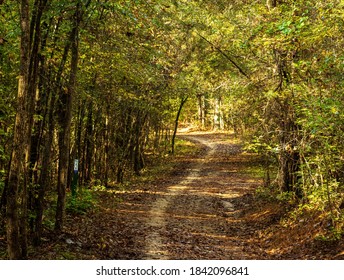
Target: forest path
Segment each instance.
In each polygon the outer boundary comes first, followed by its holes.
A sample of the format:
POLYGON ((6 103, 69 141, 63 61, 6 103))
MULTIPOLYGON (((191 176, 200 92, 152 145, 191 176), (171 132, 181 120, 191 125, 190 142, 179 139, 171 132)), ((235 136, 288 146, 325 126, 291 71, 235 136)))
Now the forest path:
POLYGON ((240 212, 249 205, 245 203, 245 196, 251 193, 261 182, 249 175, 243 167, 249 162, 249 156, 242 155, 239 143, 235 144, 235 139, 227 134, 215 134, 199 133, 179 135, 179 138, 193 142, 203 147, 201 154, 193 158, 189 158, 174 171, 169 185, 165 184, 164 189, 153 204, 146 219, 147 229, 145 249, 145 259, 248 259, 257 258, 249 250, 245 250, 248 240, 248 236, 252 235, 254 228, 249 228, 240 219, 240 212))
MULTIPOLYGON (((30 258, 35 259, 121 259, 125 260, 140 259, 307 259, 344 259, 344 242, 340 241, 327 242, 314 238, 320 231, 318 220, 307 222, 303 220, 289 222, 289 226, 280 223, 281 219, 286 217, 286 207, 279 202, 261 198, 254 195, 257 186, 262 185, 260 160, 256 155, 242 152, 240 143, 233 135, 226 133, 196 132, 178 135, 179 139, 191 141, 199 148, 191 155, 177 149, 176 156, 167 158, 170 162, 162 168, 161 163, 151 163, 149 170, 140 177, 123 186, 116 186, 91 192, 97 199, 97 205, 83 214, 71 213, 67 216, 65 230, 59 237, 52 231, 46 231, 41 246, 32 251, 30 258)), ((0 254, 5 251, 5 245, 0 235, 0 254)))
MULTIPOLYGON (((252 194, 261 181, 257 175, 259 164, 256 156, 242 152, 240 143, 231 133, 195 132, 178 135, 179 139, 187 140, 186 145, 192 143, 197 147, 189 148, 190 154, 176 149, 176 156, 166 158, 171 162, 162 168, 161 163, 151 163, 148 171, 126 185, 116 185, 110 188, 100 186, 91 193, 85 192, 84 199, 78 200, 73 212, 68 212, 64 231, 59 236, 47 228, 42 239, 42 246, 33 249, 30 253, 30 259, 119 259, 123 260, 142 259, 265 259, 267 255, 257 241, 257 233, 262 225, 254 218, 262 216, 251 207, 255 200, 252 194), (92 201, 97 203, 86 212, 79 212, 92 201)), ((5 247, 0 235, 0 252, 5 252, 5 247)))
MULTIPOLYGON (((256 155, 243 153, 239 141, 230 133, 196 132, 178 135, 179 139, 190 141, 197 146, 192 154, 177 151, 176 156, 167 158, 171 162, 162 168, 160 164, 152 163, 149 171, 127 185, 94 191, 98 204, 84 215, 76 214, 68 215, 64 233, 59 236, 48 233, 44 238, 44 244, 32 254, 32 259, 175 259, 264 259, 270 257, 261 246, 259 231, 266 225, 260 221, 261 209, 256 209, 253 204, 255 200, 253 194, 257 186, 262 183, 257 174, 260 164, 256 155)), ((185 141, 184 145, 192 145, 185 141)))

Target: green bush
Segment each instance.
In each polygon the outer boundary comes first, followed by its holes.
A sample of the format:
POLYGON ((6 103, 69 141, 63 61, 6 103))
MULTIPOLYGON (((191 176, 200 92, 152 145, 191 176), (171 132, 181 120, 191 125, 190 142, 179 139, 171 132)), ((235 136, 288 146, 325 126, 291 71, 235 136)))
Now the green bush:
POLYGON ((83 190, 83 191, 78 193, 76 197, 69 196, 66 206, 66 211, 73 214, 84 214, 90 209, 96 206, 96 200, 91 191, 87 190, 83 190))

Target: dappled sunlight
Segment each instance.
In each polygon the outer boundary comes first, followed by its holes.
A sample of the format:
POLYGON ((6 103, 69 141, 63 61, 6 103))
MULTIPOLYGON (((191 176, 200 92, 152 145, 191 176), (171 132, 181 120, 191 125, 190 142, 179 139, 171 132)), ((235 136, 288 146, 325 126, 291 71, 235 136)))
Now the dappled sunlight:
POLYGON ((141 210, 134 210, 122 209, 118 209, 117 212, 122 213, 130 213, 139 214, 144 216, 148 215, 147 211, 141 210))
POLYGON ((192 190, 189 192, 196 196, 212 197, 229 198, 233 198, 241 196, 241 194, 239 193, 229 193, 225 194, 216 192, 216 193, 213 191, 208 191, 192 190))
POLYGON ((130 207, 141 207, 144 202, 138 203, 125 202, 121 202, 121 206, 130 207))
POLYGON ((235 241, 240 240, 236 237, 224 235, 220 235, 212 233, 204 232, 191 232, 190 234, 194 236, 194 237, 197 236, 208 238, 216 239, 221 240, 226 240, 235 241))
POLYGON ((344 250, 340 252, 335 255, 335 259, 343 259, 344 254, 344 250))
MULTIPOLYGON (((107 193, 114 196, 113 203, 117 205, 113 210, 106 205, 101 205, 103 211, 107 213, 106 207, 113 212, 108 212, 121 221, 118 225, 124 230, 129 224, 135 233, 134 244, 141 253, 141 259, 254 259, 256 254, 246 247, 255 247, 252 238, 256 232, 255 221, 249 226, 250 221, 242 210, 247 205, 246 195, 252 193, 257 186, 261 184, 260 180, 245 172, 250 163, 250 159, 242 161, 235 153, 240 153, 239 146, 228 148, 228 140, 222 135, 223 139, 216 141, 204 149, 197 157, 184 155, 170 173, 162 175, 158 181, 134 184, 126 189, 112 189, 107 193), (135 228, 140 228, 136 232, 135 228)), ((209 139, 203 138, 203 145, 206 146, 209 139)), ((129 234, 128 239, 129 249, 132 241, 129 234)), ((260 218, 252 215, 251 220, 260 218)), ((207 138, 212 134, 204 134, 207 138)), ((196 133, 193 140, 197 140, 196 133)))
MULTIPOLYGON (((168 193, 158 198, 151 208, 149 224, 160 224, 159 237, 156 241, 151 240, 147 247, 167 246, 171 258, 180 258, 180 253, 187 258, 201 258, 206 255, 221 256, 229 258, 242 258, 246 255, 242 250, 243 239, 247 234, 237 234, 245 228, 245 221, 240 218, 242 211, 236 201, 243 199, 244 195, 253 191, 261 182, 255 178, 243 172, 253 156, 243 158, 237 155, 240 151, 240 145, 232 145, 224 133, 220 140, 209 142, 214 135, 210 133, 194 133, 192 134, 184 134, 182 138, 197 142, 207 147, 204 154, 201 154, 197 160, 188 160, 188 168, 183 168, 183 172, 179 169, 173 173, 174 181, 177 176, 182 179, 178 183, 166 187, 168 193)), ((244 258, 252 258, 250 255, 244 258)))
MULTIPOLYGON (((169 253, 168 251, 164 250, 150 250, 146 252, 148 256, 159 256, 158 259, 168 259, 169 253)), ((154 260, 154 257, 150 258, 146 258, 148 259, 152 259, 153 258, 154 260)))
POLYGON ((139 189, 134 189, 132 190, 120 190, 112 191, 113 193, 118 194, 147 194, 145 193, 151 194, 155 194, 158 192, 154 191, 139 189))
POLYGON ((268 210, 263 210, 260 212, 256 212, 246 215, 246 219, 250 221, 255 221, 257 220, 265 217, 272 214, 273 213, 271 209, 266 209, 268 210))
MULTIPOLYGON (((246 1, 147 0, 143 1, 82 1, 34 0, 0 1, 0 259, 33 259, 37 258, 68 259, 245 259, 344 258, 344 97, 343 93, 344 1, 284 1, 280 0, 246 1)), ((240 272, 227 269, 231 277, 240 272)))
MULTIPOLYGON (((178 191, 187 189, 189 187, 185 185, 184 186, 182 185, 178 185, 174 186, 168 187, 168 190, 174 191, 178 191)), ((174 193, 170 194, 170 195, 174 195, 172 194, 174 193)))
MULTIPOLYGON (((120 233, 121 242, 119 246, 121 254, 128 256, 134 251, 138 259, 275 259, 292 258, 306 246, 325 246, 322 240, 322 228, 327 225, 313 226, 319 225, 319 221, 324 220, 324 216, 314 217, 312 221, 304 219, 290 221, 281 210, 283 207, 277 203, 267 202, 259 205, 255 205, 255 189, 262 184, 262 180, 257 175, 258 166, 252 155, 247 156, 243 161, 238 154, 225 154, 220 151, 227 148, 213 144, 211 148, 205 149, 205 153, 200 153, 201 160, 193 160, 194 154, 188 158, 184 156, 182 163, 177 165, 167 174, 162 174, 159 180, 134 184, 126 190, 120 189, 112 189, 108 192, 104 190, 112 199, 107 202, 116 205, 114 209, 110 204, 98 205, 102 215, 118 221, 115 228, 109 228, 105 221, 101 231, 115 234, 120 233), (220 160, 216 162, 217 155, 220 160)), ((343 258, 343 251, 338 249, 335 258, 343 258)), ((101 241, 106 243, 104 248, 112 248, 112 243, 108 241, 101 241)), ((305 258, 315 258, 311 255, 304 255, 305 258)), ((115 241, 115 237, 108 238, 115 241)))
MULTIPOLYGON (((115 196, 115 200, 118 206, 114 213, 126 221, 125 223, 140 223, 143 242, 141 249, 145 252, 143 258, 150 259, 207 259, 212 258, 231 259, 254 258, 254 253, 249 250, 244 252, 244 245, 255 247, 251 239, 255 232, 255 220, 262 218, 253 213, 250 219, 242 209, 248 205, 245 196, 254 192, 255 188, 261 184, 261 180, 254 177, 247 170, 254 155, 246 155, 242 158, 239 143, 231 144, 232 139, 227 138, 226 134, 221 134, 220 138, 210 143, 216 137, 210 133, 194 133, 189 140, 203 144, 203 151, 196 155, 184 155, 177 159, 178 163, 171 172, 162 176, 160 181, 134 185, 126 189, 111 189, 110 192, 115 196), (252 229, 246 225, 252 222, 252 229)), ((190 135, 182 135, 186 140, 190 135)), ((268 214, 263 212, 262 217, 268 214)))
POLYGON ((217 194, 218 197, 226 199, 237 198, 242 196, 242 194, 240 193, 236 193, 232 192, 234 193, 228 192, 230 193, 223 193, 217 194))
POLYGON ((191 215, 184 215, 170 214, 169 217, 172 217, 177 219, 181 219, 198 220, 208 220, 216 218, 216 215, 205 214, 191 215))

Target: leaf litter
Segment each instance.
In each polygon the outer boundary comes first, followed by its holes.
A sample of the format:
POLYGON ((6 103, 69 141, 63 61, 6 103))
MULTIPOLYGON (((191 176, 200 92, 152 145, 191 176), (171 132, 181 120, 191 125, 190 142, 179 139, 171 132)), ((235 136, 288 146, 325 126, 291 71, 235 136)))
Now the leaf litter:
MULTIPOLYGON (((68 215, 63 233, 57 237, 51 230, 45 230, 41 246, 30 250, 30 259, 120 259, 124 260, 141 259, 298 259, 344 259, 344 240, 326 241, 315 238, 323 229, 322 221, 315 217, 309 216, 292 223, 288 221, 288 207, 276 201, 260 201, 255 195, 255 189, 263 184, 262 180, 250 171, 254 167, 260 166, 260 160, 256 155, 243 152, 240 145, 233 135, 225 133, 214 133, 196 132, 179 135, 180 139, 194 142, 199 148, 196 153, 178 155, 167 160, 174 165, 172 169, 168 169, 148 179, 139 178, 124 190, 100 190, 96 192, 98 205, 83 215, 78 214, 68 215)), ((0 245, 2 251, 6 250, 3 236, 0 245)))

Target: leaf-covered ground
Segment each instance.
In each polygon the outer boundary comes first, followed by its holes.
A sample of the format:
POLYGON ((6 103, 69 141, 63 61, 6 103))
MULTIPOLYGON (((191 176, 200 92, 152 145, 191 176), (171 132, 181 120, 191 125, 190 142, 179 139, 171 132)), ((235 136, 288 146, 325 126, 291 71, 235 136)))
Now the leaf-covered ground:
MULTIPOLYGON (((31 250, 30 259, 344 259, 343 240, 329 242, 319 237, 326 226, 320 215, 309 215, 291 220, 288 214, 286 205, 273 201, 256 199, 255 190, 262 184, 259 158, 255 155, 242 152, 240 145, 231 134, 219 133, 189 133, 178 136, 187 143, 194 143, 193 153, 180 153, 175 156, 165 159, 166 166, 161 166, 155 174, 148 172, 124 188, 116 188, 96 191, 97 205, 85 214, 69 214, 64 233, 58 236, 46 230, 42 246, 31 250)), ((0 240, 0 250, 4 251, 5 247, 4 236, 0 240)))

